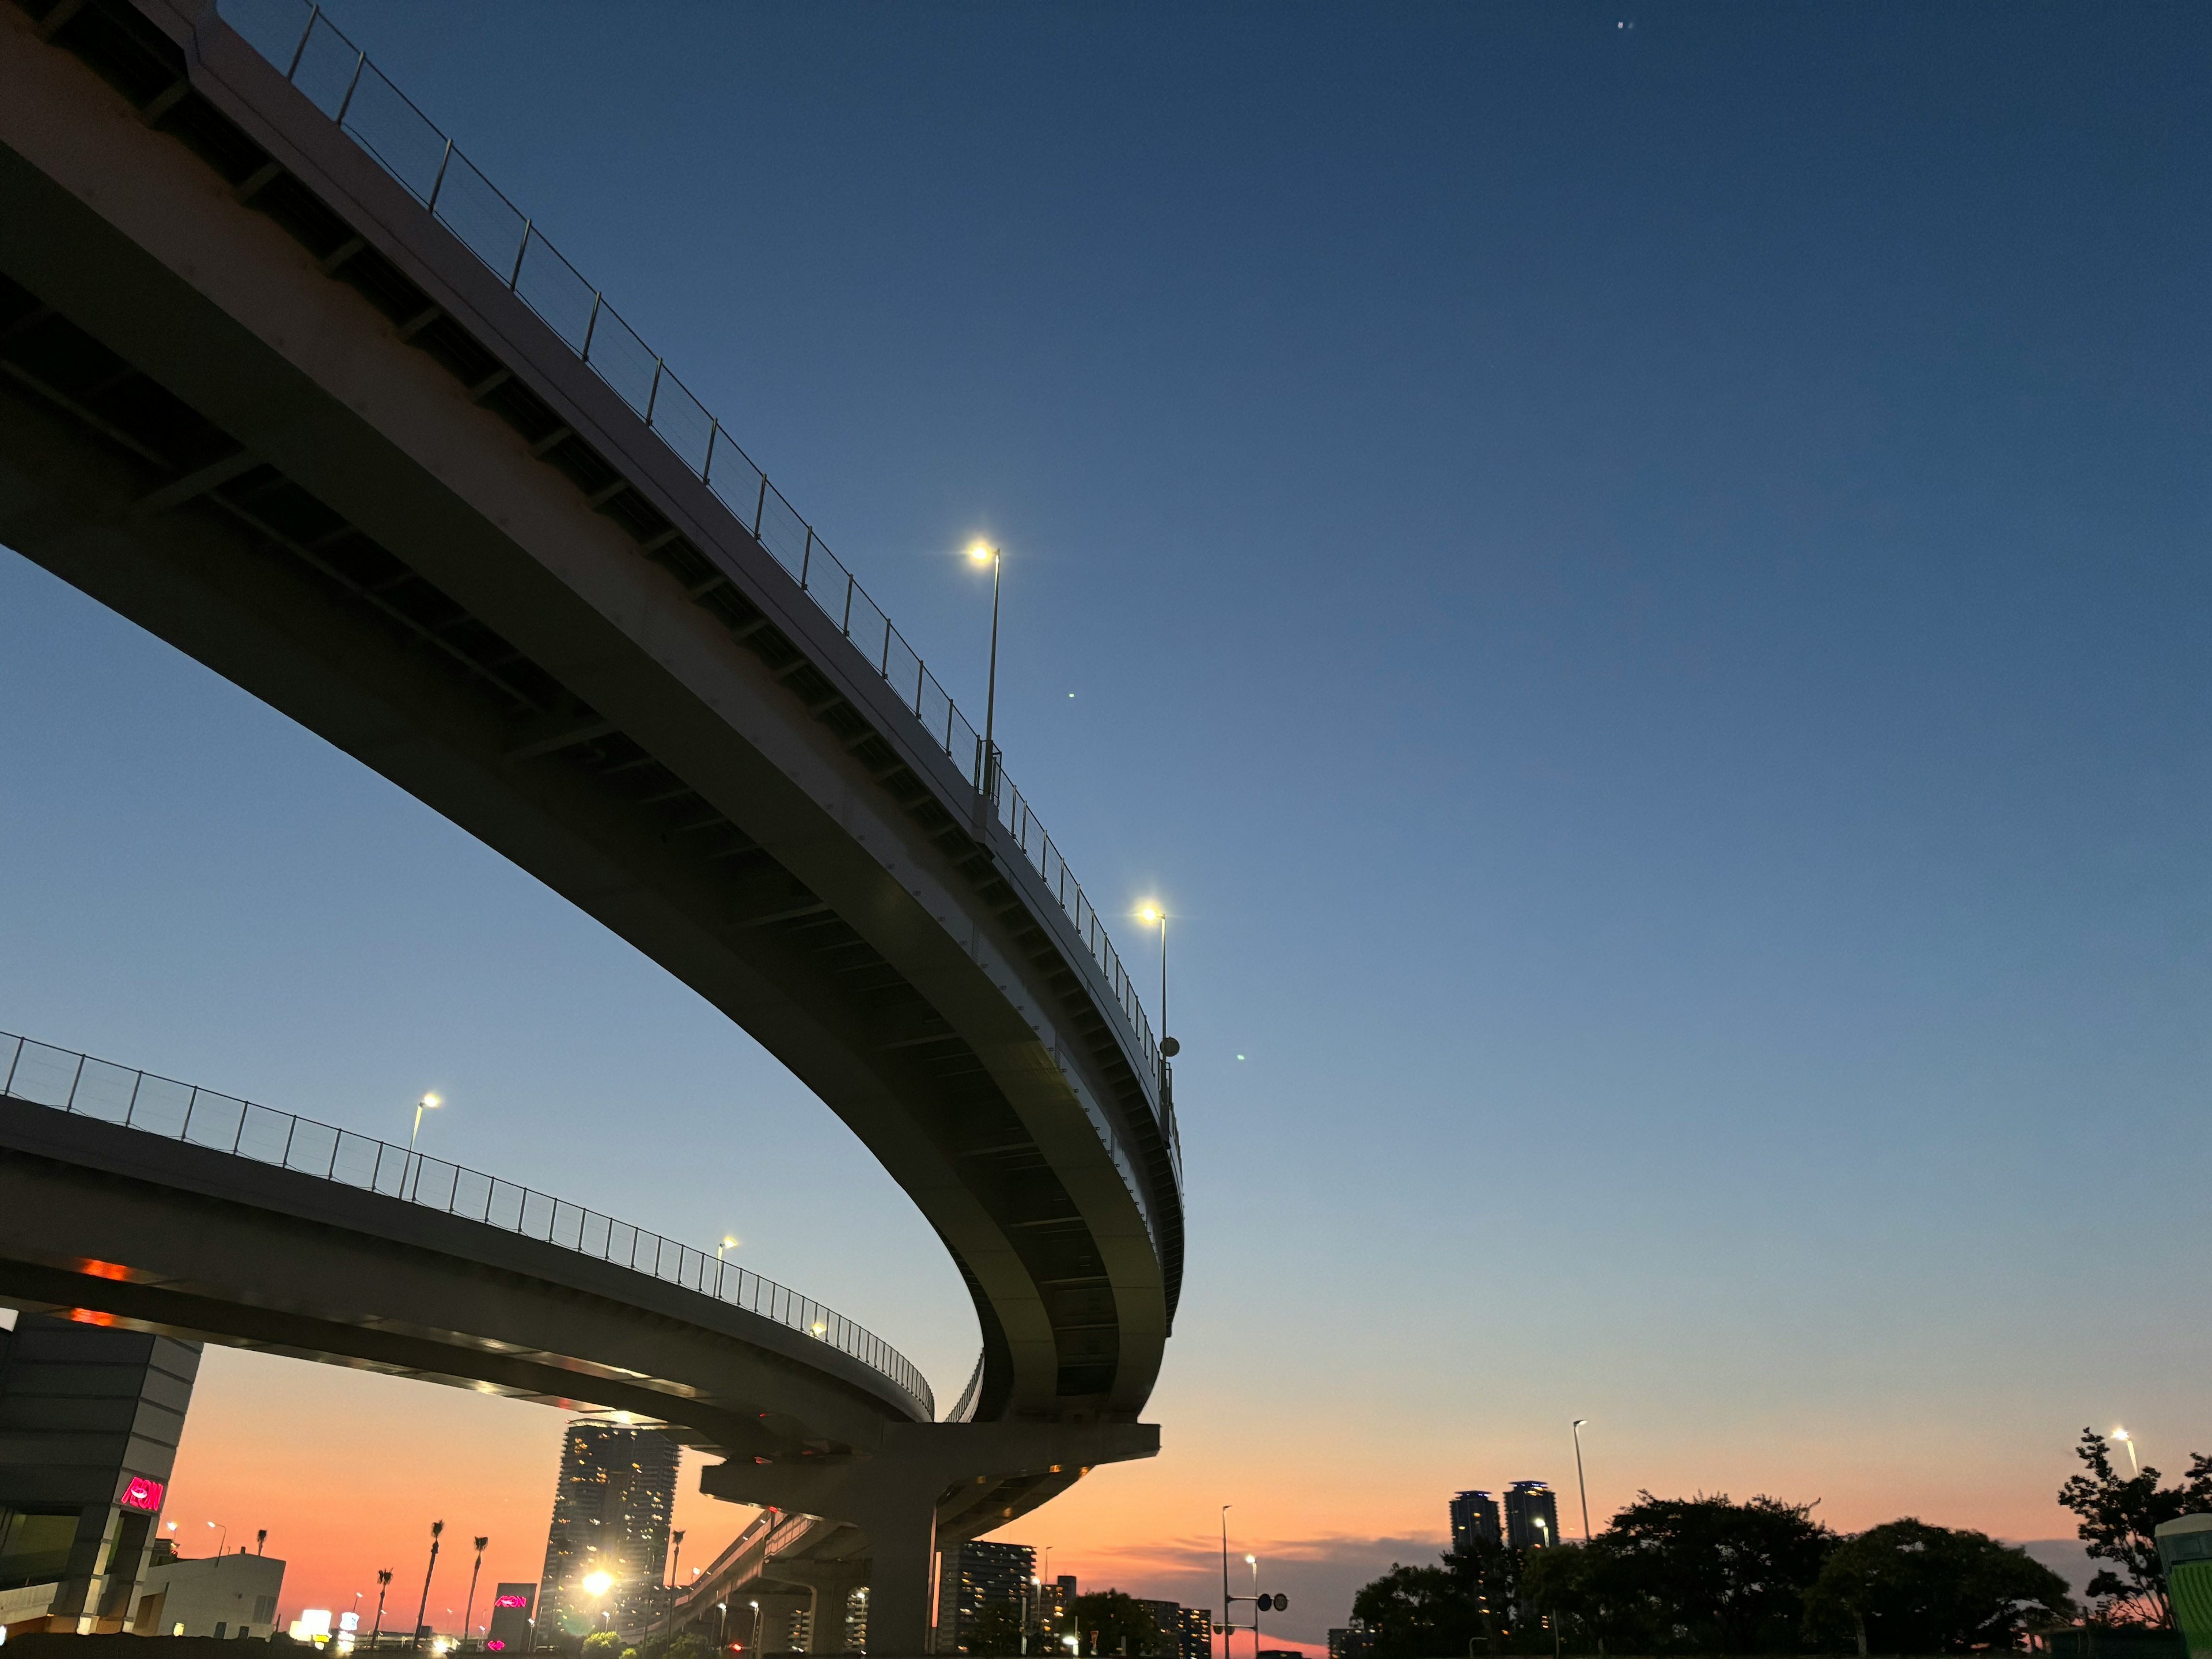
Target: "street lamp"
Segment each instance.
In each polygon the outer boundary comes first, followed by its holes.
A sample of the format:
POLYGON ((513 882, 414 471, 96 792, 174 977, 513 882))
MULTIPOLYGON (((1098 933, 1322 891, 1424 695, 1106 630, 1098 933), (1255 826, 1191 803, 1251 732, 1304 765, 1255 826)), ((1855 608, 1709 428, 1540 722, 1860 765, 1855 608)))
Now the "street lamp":
POLYGON ((982 792, 988 800, 996 804, 998 760, 994 739, 995 669, 998 642, 1002 550, 979 539, 968 549, 969 560, 979 566, 988 562, 993 569, 993 616, 988 685, 982 792))
POLYGON ((1136 913, 1139 920, 1146 927, 1158 927, 1160 936, 1160 1005, 1161 1036, 1164 1039, 1168 1033, 1168 914, 1157 900, 1146 900, 1140 903, 1136 913))
POLYGON ((416 1147, 423 1115, 426 1111, 438 1109, 444 1103, 436 1093, 426 1092, 418 1100, 415 1111, 408 1152, 409 1162, 416 1170, 415 1184, 419 1184, 419 1164, 416 1160, 416 1147))
POLYGON ((759 1644, 761 1613, 761 1604, 757 1599, 748 1602, 753 1613, 751 1651, 757 1655, 759 1650, 759 1644))
POLYGON ((2124 1427, 2117 1427, 2110 1438, 2124 1444, 2130 1459, 2131 1471, 2139 1477, 2141 1472, 2135 1449, 2134 1439, 2124 1427))
POLYGON ((1587 1501, 1586 1484, 1584 1480, 1583 1454, 1579 1431, 1589 1419, 1573 1419, 1572 1430, 1577 1459, 1578 1489, 1580 1495, 1584 1532, 1585 1543, 1590 1542, 1591 1535, 1587 1501))
POLYGON ((218 1557, 227 1553, 227 1525, 210 1521, 204 1524, 211 1528, 219 1529, 218 1557))
POLYGON ((1252 1570, 1252 1601, 1255 1610, 1251 1629, 1255 1641, 1254 1654, 1257 1659, 1261 1639, 1259 1620, 1259 1614, 1262 1608, 1262 1602, 1257 1589, 1258 1581, 1256 1554, 1248 1553, 1244 1559, 1252 1570))
POLYGON ((727 1602, 717 1602, 718 1620, 717 1650, 721 1650, 726 1649, 727 1602))

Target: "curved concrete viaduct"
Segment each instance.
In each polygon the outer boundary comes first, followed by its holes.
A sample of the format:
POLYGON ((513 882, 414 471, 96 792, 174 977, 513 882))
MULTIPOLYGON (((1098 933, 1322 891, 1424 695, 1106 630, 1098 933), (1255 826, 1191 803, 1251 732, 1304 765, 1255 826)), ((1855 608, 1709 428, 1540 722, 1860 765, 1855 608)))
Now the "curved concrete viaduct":
POLYGON ((709 1490, 849 1520, 908 1565, 881 1576, 872 1596, 878 1652, 916 1651, 926 1620, 915 1560, 949 1488, 983 1478, 998 1516, 967 1509, 970 1532, 1003 1522, 1072 1481, 1103 1427, 1133 1425, 1157 1375, 1180 1285, 1183 1224, 1169 1079, 1128 995, 961 764, 754 534, 516 293, 213 12, 167 0, 21 0, 0 8, 0 538, 362 760, 599 918, 747 1029, 835 1109, 915 1200, 969 1284, 984 1338, 981 1393, 972 1425, 890 1424, 872 1449, 722 1464, 709 1490))

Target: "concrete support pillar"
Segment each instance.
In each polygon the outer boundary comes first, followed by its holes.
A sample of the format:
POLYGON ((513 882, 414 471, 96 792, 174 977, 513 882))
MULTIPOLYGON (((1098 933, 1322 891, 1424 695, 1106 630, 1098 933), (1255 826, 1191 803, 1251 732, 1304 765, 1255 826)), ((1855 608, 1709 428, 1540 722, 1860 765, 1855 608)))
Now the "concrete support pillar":
MULTIPOLYGON (((879 1446, 866 1455, 811 1456, 776 1463, 736 1459, 702 1470, 702 1490, 714 1497, 842 1521, 860 1529, 866 1537, 869 1564, 868 1651, 872 1659, 921 1659, 929 1652, 932 1577, 939 1504, 953 1489, 979 1480, 1047 1472, 1157 1454, 1158 1429, 1148 1425, 890 1424, 879 1446)), ((781 1579, 802 1564, 779 1562, 769 1576, 781 1579)))
POLYGON ((805 1586, 809 1593, 807 1652, 811 1655, 835 1654, 851 1650, 848 1632, 848 1611, 853 1591, 871 1582, 872 1559, 862 1558, 825 1560, 778 1560, 774 1570, 779 1578, 805 1586))
POLYGON ((745 1599, 760 1601, 758 1650, 750 1659, 758 1659, 758 1656, 792 1652, 796 1645, 794 1625, 797 1616, 807 1608, 811 1598, 805 1589, 769 1589, 762 1587, 745 1599))

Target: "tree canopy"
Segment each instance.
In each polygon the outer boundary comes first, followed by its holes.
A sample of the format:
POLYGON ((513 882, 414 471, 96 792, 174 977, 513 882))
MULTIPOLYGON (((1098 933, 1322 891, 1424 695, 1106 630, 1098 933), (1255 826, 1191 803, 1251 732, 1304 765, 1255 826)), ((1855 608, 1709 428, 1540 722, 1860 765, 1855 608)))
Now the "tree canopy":
POLYGON ((2075 1450, 2086 1470, 2068 1479, 2058 1494, 2059 1503, 2079 1516, 2078 1534, 2092 1558, 2114 1564, 2094 1576, 2087 1589, 2091 1598, 2107 1601, 2120 1616, 2171 1628, 2172 1611, 2154 1538, 2155 1527, 2185 1513, 2212 1510, 2212 1459, 2196 1452, 2180 1485, 2162 1488, 2159 1469, 2147 1466, 2124 1480, 2113 1469, 2106 1437, 2085 1426, 2075 1450))
POLYGON ((2063 1579, 2021 1551, 1974 1531, 1932 1526, 1908 1517, 1873 1528, 1846 1540, 1829 1556, 1806 1600, 1814 1623, 1832 1636, 1856 1642, 1858 1652, 1926 1653, 1965 1652, 1979 1645, 2008 1649, 2028 1615, 2069 1616, 2072 1606, 2063 1579))

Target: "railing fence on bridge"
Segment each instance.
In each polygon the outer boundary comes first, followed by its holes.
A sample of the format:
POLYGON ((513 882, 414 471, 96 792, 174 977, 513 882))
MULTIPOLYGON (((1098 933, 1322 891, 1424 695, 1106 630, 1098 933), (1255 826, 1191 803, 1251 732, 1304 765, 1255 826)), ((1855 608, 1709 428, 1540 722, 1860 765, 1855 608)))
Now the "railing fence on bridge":
POLYGON ((885 1376, 910 1398, 927 1420, 934 1418, 934 1396, 921 1370, 884 1340, 834 1310, 731 1261, 562 1200, 390 1143, 246 1101, 14 1035, 0 1032, 0 1096, 297 1172, 500 1228, 701 1293, 823 1341, 885 1376))

